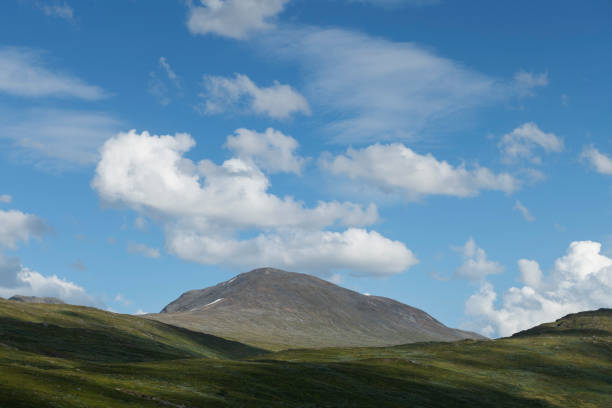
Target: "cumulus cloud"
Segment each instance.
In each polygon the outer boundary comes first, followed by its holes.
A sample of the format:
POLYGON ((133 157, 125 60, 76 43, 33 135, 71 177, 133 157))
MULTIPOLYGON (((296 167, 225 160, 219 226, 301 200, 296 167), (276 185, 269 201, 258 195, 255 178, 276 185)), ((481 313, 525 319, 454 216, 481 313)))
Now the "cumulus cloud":
POLYGON ((352 275, 386 276, 400 273, 418 262, 416 258, 401 242, 388 239, 376 232, 358 228, 350 228, 342 232, 300 230, 282 231, 269 234, 261 234, 254 239, 237 240, 231 239, 225 240, 200 234, 194 231, 187 233, 183 230, 171 231, 168 242, 169 250, 185 259, 207 264, 226 264, 239 267, 252 267, 256 265, 270 265, 290 270, 315 272, 329 275, 331 271, 349 269, 352 275))
POLYGON ((541 158, 533 153, 538 147, 547 152, 560 152, 564 149, 564 144, 562 139, 552 133, 544 133, 534 122, 528 122, 518 127, 511 132, 503 136, 499 143, 499 147, 505 161, 510 162, 522 159, 526 159, 537 164, 541 164, 541 158))
POLYGON ((156 259, 160 257, 160 252, 157 248, 153 248, 141 243, 130 242, 127 246, 128 253, 141 255, 147 257, 151 258, 156 259))
POLYGON ((271 128, 266 129, 265 133, 259 133, 255 131, 242 128, 236 130, 233 135, 228 136, 225 146, 236 154, 238 158, 249 160, 253 160, 259 167, 271 173, 278 172, 284 172, 300 174, 302 168, 306 160, 294 153, 299 145, 295 139, 271 128))
POLYGON ((430 50, 409 42, 395 42, 341 29, 321 29, 312 27, 299 29, 280 29, 261 40, 267 51, 297 62, 308 80, 305 90, 310 102, 321 106, 318 110, 329 115, 332 123, 326 128, 335 142, 364 142, 388 139, 415 139, 423 137, 431 130, 440 129, 440 125, 448 126, 450 120, 479 106, 483 106, 503 97, 509 91, 495 80, 465 67, 459 63, 437 55, 430 50))
POLYGON ((75 77, 51 70, 44 64, 41 53, 29 49, 4 47, 0 49, 0 92, 22 97, 68 97, 89 100, 96 100, 105 98, 109 95, 99 87, 90 85, 75 77))
POLYGON ((15 276, 16 282, 13 286, 6 287, 0 284, 0 296, 7 298, 17 294, 26 296, 55 297, 61 299, 67 303, 74 304, 96 306, 100 306, 99 302, 86 292, 84 288, 64 279, 58 277, 57 275, 45 276, 37 272, 24 267, 21 267, 15 276))
POLYGON ((0 246, 12 249, 16 249, 19 242, 26 242, 33 237, 40 237, 49 229, 43 220, 33 215, 24 213, 20 211, 14 210, 4 211, 0 210, 0 246))
POLYGON ((113 136, 121 125, 121 121, 105 113, 70 110, 39 108, 20 111, 4 111, 0 119, 0 138, 6 138, 13 141, 16 154, 28 161, 36 162, 43 167, 64 167, 90 165, 96 162, 99 158, 98 150, 105 140, 113 136))
MULTIPOLYGON (((155 213, 164 223, 167 250, 182 258, 209 264, 239 265, 251 267, 271 265, 322 273, 338 269, 348 269, 357 274, 388 274, 399 273, 415 263, 417 259, 402 243, 388 239, 375 232, 356 227, 371 225, 379 217, 373 204, 365 208, 360 205, 348 202, 319 202, 315 207, 308 207, 290 197, 279 197, 268 192, 270 181, 252 158, 234 157, 218 165, 209 160, 193 162, 183 155, 195 145, 194 140, 187 134, 158 136, 132 131, 120 134, 105 143, 92 185, 104 200, 114 203, 121 203, 136 210, 155 213), (340 232, 323 230, 329 227, 343 227, 350 227, 340 232)), ((244 147, 241 143, 232 144, 233 148, 244 147)))
POLYGON ((522 70, 519 70, 514 76, 514 82, 516 89, 517 93, 521 96, 530 96, 534 95, 534 89, 540 87, 544 87, 548 85, 548 72, 544 72, 539 74, 522 70))
POLYGON ((517 200, 514 205, 513 209, 518 210, 522 215, 525 220, 531 222, 535 221, 535 218, 525 206, 518 200, 517 200))
POLYGON ((4 194, 0 195, 0 203, 5 203, 7 204, 12 202, 12 196, 7 194, 4 194))
POLYGON ((497 262, 488 260, 486 253, 483 249, 477 246, 473 238, 470 238, 463 247, 459 248, 463 258, 463 262, 460 267, 456 269, 455 274, 456 277, 473 281, 481 281, 489 275, 494 274, 498 274, 503 272, 503 267, 497 262))
POLYGON ((221 226, 268 228, 306 226, 314 228, 337 224, 343 225, 368 225, 377 220, 376 207, 372 205, 365 209, 353 203, 321 202, 315 207, 309 208, 289 197, 280 198, 267 192, 271 182, 253 162, 234 157, 218 165, 207 159, 196 163, 182 156, 196 144, 189 134, 159 136, 131 131, 109 139, 102 148, 102 158, 98 164, 93 185, 103 199, 113 202, 121 202, 135 208, 141 208, 176 217, 201 217, 203 223, 221 226))
POLYGON ((521 278, 524 284, 522 287, 512 287, 504 292, 498 305, 496 301, 498 296, 491 284, 486 281, 479 290, 466 301, 466 314, 473 319, 467 326, 492 335, 506 336, 542 323, 555 320, 567 314, 604 307, 612 307, 612 259, 601 254, 601 243, 589 241, 577 241, 571 243, 566 254, 556 260, 552 270, 545 276, 536 261, 523 259, 518 261, 521 278))
POLYGON ((360 182, 364 181, 384 192, 392 193, 397 192, 401 193, 412 199, 427 195, 446 195, 464 197, 477 195, 481 190, 497 190, 509 193, 519 188, 519 181, 507 173, 494 174, 491 170, 477 165, 469 168, 462 164, 454 166, 445 161, 439 161, 430 154, 422 155, 399 143, 389 144, 377 144, 360 149, 347 149, 346 153, 337 156, 323 155, 319 162, 322 168, 336 175, 341 175, 360 182))
POLYGON ((308 103, 304 97, 289 85, 281 84, 276 81, 269 87, 258 87, 247 75, 236 74, 234 78, 215 76, 204 76, 203 86, 205 91, 200 95, 206 100, 200 110, 203 114, 217 114, 233 109, 268 116, 275 119, 282 119, 287 118, 296 113, 310 115, 310 109, 308 103))
POLYGON ((612 175, 612 158, 605 154, 601 152, 593 146, 589 146, 584 148, 581 155, 581 159, 587 162, 591 166, 599 173, 607 175, 612 175))
POLYGON ((192 34, 212 34, 237 39, 243 39, 256 32, 267 30, 274 27, 274 17, 283 11, 285 4, 290 0, 201 0, 201 5, 191 5, 188 14, 187 27, 192 34))

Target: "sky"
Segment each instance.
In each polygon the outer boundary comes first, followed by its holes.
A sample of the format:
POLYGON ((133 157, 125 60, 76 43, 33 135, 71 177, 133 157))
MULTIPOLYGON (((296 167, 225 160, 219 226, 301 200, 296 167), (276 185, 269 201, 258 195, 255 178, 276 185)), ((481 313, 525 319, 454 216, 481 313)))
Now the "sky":
POLYGON ((205 0, 152 2, 141 0, 8 0, 0 5, 0 296, 25 295, 48 296, 121 313, 156 313, 185 291, 214 285, 239 273, 266 266, 315 275, 361 293, 390 297, 424 310, 447 325, 499 337, 582 310, 612 306, 612 5, 606 1, 576 1, 322 0, 205 0))

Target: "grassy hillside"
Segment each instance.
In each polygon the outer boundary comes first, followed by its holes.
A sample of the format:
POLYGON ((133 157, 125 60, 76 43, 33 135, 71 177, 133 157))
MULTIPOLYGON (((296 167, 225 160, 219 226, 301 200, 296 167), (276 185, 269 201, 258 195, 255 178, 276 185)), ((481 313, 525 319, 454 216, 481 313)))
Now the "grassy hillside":
POLYGON ((162 360, 196 357, 223 358, 232 359, 260 354, 261 350, 217 337, 195 332, 154 321, 133 316, 110 313, 93 308, 65 305, 24 303, 0 299, 0 342, 6 348, 17 348, 21 351, 32 352, 49 356, 90 361, 115 362, 162 360))
MULTIPOLYGON (((218 347, 205 358, 198 356, 207 353, 206 337, 135 317, 116 315, 88 308, 48 305, 15 305, 0 301, 0 407, 313 407, 612 407, 612 336, 604 333, 541 334, 490 341, 463 341, 455 343, 423 343, 392 347, 295 350, 256 355, 254 350, 232 343, 231 351, 218 347), (91 330, 103 332, 108 344, 93 343, 89 351, 72 332, 63 330, 47 331, 52 325, 64 329, 69 328, 91 330), (121 340, 121 348, 138 349, 137 353, 120 352, 112 343, 121 340), (240 361, 220 358, 224 351, 228 357, 249 356, 240 361), (30 337, 27 327, 37 325, 37 331, 30 337), (174 353, 185 354, 179 358, 170 357, 174 353)), ((609 316, 598 316, 598 320, 610 323, 609 316)))
POLYGON ((512 337, 538 336, 541 335, 583 335, 581 336, 595 335, 612 336, 612 309, 605 309, 603 308, 598 310, 582 312, 568 315, 554 322, 545 323, 527 330, 517 333, 512 337))

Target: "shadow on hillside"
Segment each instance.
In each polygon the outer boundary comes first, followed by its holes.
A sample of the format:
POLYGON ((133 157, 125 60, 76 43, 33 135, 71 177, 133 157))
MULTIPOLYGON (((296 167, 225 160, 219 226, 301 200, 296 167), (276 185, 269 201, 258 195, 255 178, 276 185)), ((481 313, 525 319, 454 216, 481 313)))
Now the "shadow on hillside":
POLYGON ((516 333, 510 337, 515 338, 534 337, 543 335, 566 336, 612 336, 612 332, 606 330, 596 329, 561 329, 554 327, 547 327, 543 328, 534 328, 516 333))
POLYGON ((0 334, 2 343, 20 350, 48 356, 82 360, 96 362, 134 362, 153 361, 200 357, 217 354, 225 358, 240 358, 264 353, 258 349, 214 336, 195 332, 159 323, 154 324, 195 343, 194 350, 172 346, 156 340, 149 333, 150 338, 145 337, 148 333, 138 336, 110 326, 97 328, 67 327, 44 323, 34 323, 6 317, 0 317, 0 334), (203 350, 196 350, 199 345, 203 350))

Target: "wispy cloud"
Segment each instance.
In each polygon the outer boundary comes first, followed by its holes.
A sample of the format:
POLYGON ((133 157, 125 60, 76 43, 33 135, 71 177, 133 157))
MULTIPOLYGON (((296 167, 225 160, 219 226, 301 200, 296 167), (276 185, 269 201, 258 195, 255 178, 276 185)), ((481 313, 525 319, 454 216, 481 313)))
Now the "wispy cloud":
POLYGON ((535 89, 541 87, 546 87, 549 81, 548 78, 548 72, 539 73, 529 72, 523 70, 519 70, 514 76, 514 82, 515 88, 519 96, 533 96, 535 93, 535 89))
POLYGON ((57 17, 68 21, 72 21, 74 16, 74 9, 65 2, 56 1, 52 0, 53 1, 44 1, 46 2, 37 1, 34 3, 36 8, 42 11, 45 15, 53 17, 57 17))
POLYGON ((435 54, 430 50, 413 43, 392 41, 342 29, 285 28, 266 35, 262 42, 268 51, 299 62, 308 81, 305 89, 310 101, 318 106, 314 109, 330 114, 331 124, 326 127, 333 141, 340 142, 364 142, 388 139, 419 139, 429 130, 434 129, 442 122, 446 123, 458 114, 472 111, 476 107, 485 105, 504 96, 507 90, 494 79, 470 69, 455 61, 435 54))
POLYGON ((172 68, 166 58, 162 56, 159 59, 159 66, 157 71, 152 71, 149 73, 148 92, 156 98, 160 104, 167 105, 171 102, 173 97, 178 93, 180 96, 181 82, 179 77, 172 68))
POLYGON ((535 221, 535 218, 525 206, 518 200, 517 200, 513 208, 514 210, 518 210, 522 215, 525 220, 531 222, 535 221))
POLYGON ((155 259, 160 257, 160 253, 159 249, 150 247, 144 244, 140 243, 130 242, 127 246, 128 253, 133 254, 137 254, 142 255, 146 257, 153 258, 155 259))
POLYGON ((75 98, 87 100, 96 100, 108 97, 110 95, 99 87, 88 84, 77 77, 48 68, 42 59, 43 53, 29 49, 5 47, 0 49, 0 93, 6 93, 14 96, 36 98, 48 97, 75 98))
POLYGON ((43 168, 64 169, 73 166, 89 165, 95 163, 99 157, 98 150, 105 140, 113 136, 119 129, 122 122, 106 113, 83 111, 40 108, 35 108, 22 111, 5 110, 0 118, 0 139, 4 138, 13 141, 13 152, 24 160, 32 162, 43 168))

